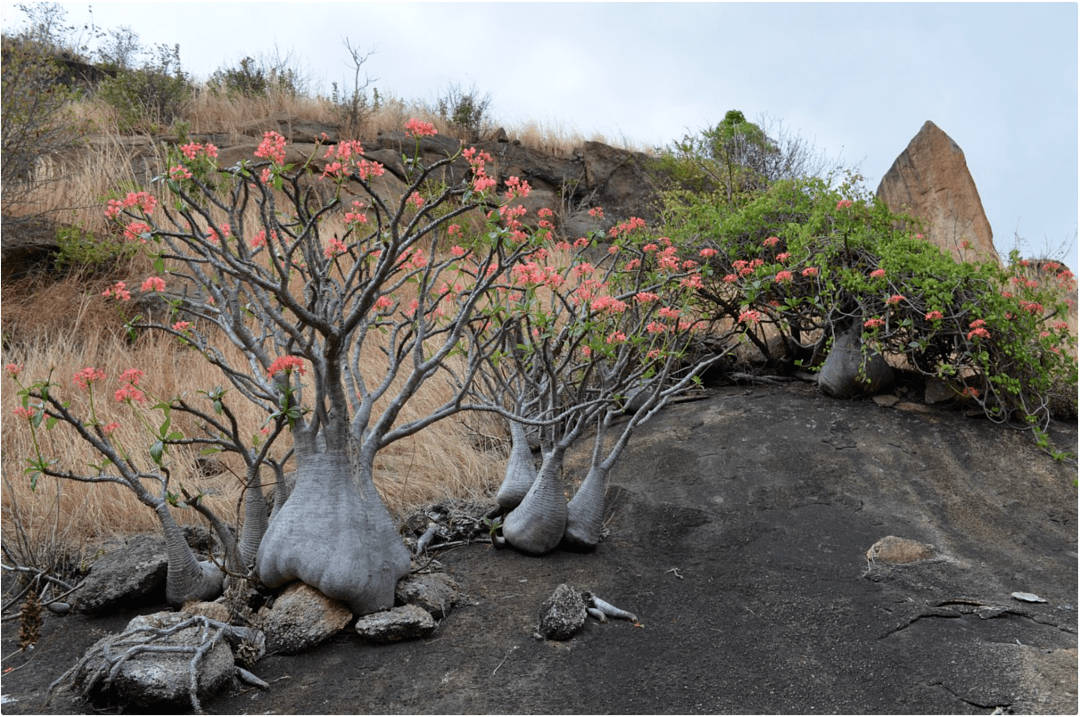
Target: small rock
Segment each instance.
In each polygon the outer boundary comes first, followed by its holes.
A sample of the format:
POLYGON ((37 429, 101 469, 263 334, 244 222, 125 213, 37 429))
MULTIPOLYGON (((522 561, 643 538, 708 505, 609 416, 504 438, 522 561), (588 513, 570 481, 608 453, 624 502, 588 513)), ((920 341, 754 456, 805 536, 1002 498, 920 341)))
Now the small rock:
POLYGON ((231 618, 230 612, 227 606, 220 602, 193 602, 186 603, 182 608, 181 612, 186 615, 201 615, 216 621, 225 623, 229 623, 231 618))
POLYGON ((1014 592, 1010 595, 1015 599, 1026 602, 1039 603, 1045 603, 1049 601, 1033 593, 1021 592, 1014 592))
POLYGON ((560 584, 549 599, 541 606, 538 616, 538 632, 544 639, 557 640, 569 640, 584 626, 587 615, 584 599, 581 592, 565 584, 560 584))
POLYGON ((366 641, 379 644, 409 639, 416 639, 428 636, 435 630, 436 624, 431 615, 425 610, 415 605, 406 605, 391 610, 374 613, 361 617, 355 625, 356 632, 366 641))
POLYGON ((301 582, 294 582, 288 586, 269 609, 264 607, 258 613, 262 629, 267 633, 267 651, 285 654, 294 654, 318 645, 344 629, 352 619, 352 612, 345 603, 327 597, 317 590, 301 582))
MULTIPOLYGON (((91 685, 90 679, 101 663, 100 658, 88 661, 75 676, 75 684, 82 689, 84 696, 95 701, 144 707, 189 704, 190 668, 191 652, 162 653, 158 652, 141 652, 126 660, 107 683, 102 679, 91 685)), ((235 675, 234 655, 227 641, 221 640, 198 662, 197 691, 200 701, 213 695, 235 675)), ((124 632, 143 627, 166 629, 176 626, 192 616, 171 612, 162 612, 136 618, 130 621, 124 632)), ((201 626, 192 626, 154 642, 155 645, 193 647, 200 645, 204 639, 201 626)), ((90 648, 91 652, 115 635, 103 639, 90 648)))
POLYGON ((102 613, 154 598, 164 599, 164 587, 168 564, 163 537, 151 535, 135 535, 124 542, 122 546, 107 553, 95 562, 77 595, 74 605, 75 611, 87 613, 102 613))
POLYGON ((871 397, 875 404, 884 407, 891 407, 898 403, 900 399, 897 396, 889 394, 882 394, 871 397))
POLYGON ((396 600, 407 605, 415 605, 425 610, 437 621, 446 617, 460 598, 460 588, 452 578, 441 573, 407 576, 398 583, 395 593, 396 600))
POLYGON ((953 399, 957 396, 957 392, 946 382, 933 376, 929 376, 925 378, 924 399, 925 403, 931 405, 945 402, 953 399))
POLYGON ((906 564, 933 558, 935 554, 934 547, 931 545, 904 538, 893 536, 886 536, 873 544, 866 554, 867 559, 872 562, 877 561, 898 564, 906 564))

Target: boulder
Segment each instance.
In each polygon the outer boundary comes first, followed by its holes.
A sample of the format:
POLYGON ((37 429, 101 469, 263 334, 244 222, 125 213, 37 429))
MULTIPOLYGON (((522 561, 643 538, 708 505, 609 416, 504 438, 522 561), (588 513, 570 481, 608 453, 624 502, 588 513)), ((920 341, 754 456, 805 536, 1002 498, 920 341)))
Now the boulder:
MULTIPOLYGON (((81 689, 85 697, 99 703, 122 704, 145 708, 172 705, 190 704, 191 660, 195 649, 207 641, 203 625, 196 624, 150 643, 148 632, 136 630, 147 627, 162 630, 173 628, 192 616, 180 613, 162 612, 135 618, 128 624, 123 633, 102 638, 90 650, 74 676, 75 685, 81 689), (141 644, 150 644, 167 648, 185 648, 178 651, 141 651, 124 661, 106 678, 108 666, 115 663, 104 664, 102 653, 107 645, 112 661, 129 648, 141 644)), ((232 679, 236 671, 231 647, 227 640, 219 640, 200 660, 197 667, 197 696, 200 701, 213 695, 232 679)))
POLYGON ((910 214, 926 222, 925 233, 930 241, 944 249, 959 261, 1000 261, 994 245, 991 227, 986 217, 976 185, 969 171, 963 151, 949 136, 931 121, 927 121, 881 180, 876 194, 892 211, 910 214))
POLYGON ((164 539, 158 536, 144 534, 132 536, 118 545, 95 562, 77 595, 73 608, 80 612, 101 614, 122 607, 127 608, 136 603, 164 599, 164 587, 168 564, 164 539))
POLYGON ((352 619, 352 612, 345 603, 329 598, 314 588, 300 582, 294 582, 278 597, 270 609, 263 607, 258 614, 262 629, 267 634, 267 651, 285 654, 294 654, 316 646, 344 629, 352 619))
POLYGON ((398 601, 407 605, 414 605, 423 609, 437 621, 446 617, 460 598, 460 588, 452 578, 441 573, 419 575, 409 576, 399 581, 396 590, 395 596, 398 601))
POLYGON ((897 564, 906 564, 930 559, 935 557, 936 553, 933 545, 890 535, 876 541, 866 553, 867 560, 871 562, 881 562, 897 564))
POLYGON ((860 345, 860 340, 856 332, 848 331, 835 337, 832 349, 824 361, 818 376, 818 384, 822 391, 828 395, 839 398, 853 398, 865 395, 874 395, 891 385, 893 381, 892 369, 881 355, 875 353, 865 356, 860 345))
POLYGON ((366 615, 358 620, 355 626, 357 633, 367 642, 378 644, 423 638, 431 634, 437 626, 431 615, 424 609, 415 605, 408 605, 366 615))
POLYGON ((552 640, 569 640, 581 630, 588 615, 582 592, 564 584, 560 584, 551 596, 543 603, 538 614, 538 633, 541 638, 552 640))

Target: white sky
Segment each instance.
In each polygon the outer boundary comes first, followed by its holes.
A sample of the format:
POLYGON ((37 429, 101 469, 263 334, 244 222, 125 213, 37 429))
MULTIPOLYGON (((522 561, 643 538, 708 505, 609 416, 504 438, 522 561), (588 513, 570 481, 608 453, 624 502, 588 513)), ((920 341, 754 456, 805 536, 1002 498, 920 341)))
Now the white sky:
MULTIPOLYGON (((201 78, 246 56, 288 51, 320 85, 351 78, 343 39, 364 50, 376 50, 365 67, 382 93, 405 99, 433 100, 450 83, 492 94, 491 116, 507 126, 534 121, 616 141, 623 137, 641 147, 662 144, 718 122, 729 109, 740 109, 751 121, 766 113, 828 154, 860 168, 871 191, 925 121, 932 120, 962 147, 1002 255, 1008 255, 1016 229, 1027 241, 1026 255, 1051 253, 1068 244, 1067 264, 1077 269, 1078 185, 1078 7, 1076 3, 747 3, 227 3, 92 3, 94 24, 106 29, 127 25, 138 33, 144 44, 179 43, 185 70, 201 78)), ((89 3, 65 2, 71 24, 90 22, 89 3)), ((0 16, 5 30, 22 22, 12 3, 2 2, 0 16)))

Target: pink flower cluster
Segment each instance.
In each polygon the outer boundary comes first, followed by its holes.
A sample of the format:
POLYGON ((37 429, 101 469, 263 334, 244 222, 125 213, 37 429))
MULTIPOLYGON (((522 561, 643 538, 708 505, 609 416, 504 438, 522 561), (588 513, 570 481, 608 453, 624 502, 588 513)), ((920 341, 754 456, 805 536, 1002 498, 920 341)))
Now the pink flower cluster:
POLYGON ((967 336, 968 339, 977 338, 989 339, 991 335, 985 327, 985 321, 981 319, 973 320, 969 325, 970 330, 967 336))
POLYGON ((129 192, 124 200, 113 199, 108 201, 106 212, 106 218, 113 219, 119 215, 121 211, 138 207, 144 215, 151 216, 156 207, 157 201, 155 197, 146 191, 139 192, 129 192))
POLYGON ((763 241, 761 245, 768 247, 775 247, 778 242, 780 241, 778 237, 772 236, 763 241))
POLYGON ((306 368, 302 358, 295 356, 284 356, 276 359, 268 369, 268 375, 272 377, 277 374, 284 372, 288 374, 295 370, 299 372, 302 377, 306 372, 306 368))
POLYGON ((182 180, 191 179, 193 175, 187 168, 182 165, 177 165, 170 168, 168 173, 170 178, 174 180, 182 180))
POLYGON ((162 278, 155 276, 149 276, 142 284, 139 291, 146 292, 164 292, 166 287, 164 280, 162 278))
POLYGON ((407 137, 435 136, 437 131, 433 124, 413 118, 405 123, 405 132, 407 137))
POLYGON ((926 313, 925 316, 926 319, 931 321, 940 320, 944 318, 943 312, 937 310, 933 310, 926 313))
POLYGON ((323 159, 329 160, 324 167, 322 177, 328 177, 342 178, 349 175, 352 170, 364 181, 381 176, 385 173, 385 168, 382 164, 363 158, 363 149, 361 143, 355 140, 348 140, 328 147, 323 159))
POLYGON ((872 318, 864 321, 864 327, 870 329, 875 329, 879 328, 885 324, 884 320, 879 318, 872 318))
POLYGON ((775 279, 775 283, 784 283, 792 281, 793 275, 791 271, 785 271, 781 271, 776 274, 775 279))
POLYGON ((897 294, 889 297, 885 302, 889 305, 896 305, 904 301, 905 297, 902 295, 897 294))
POLYGON ((332 259, 342 254, 346 253, 347 249, 346 245, 336 235, 329 240, 328 245, 325 249, 324 253, 327 259, 332 259))
POLYGON ((118 281, 118 282, 104 290, 101 295, 106 298, 113 298, 119 301, 129 301, 131 298, 131 294, 126 288, 126 284, 122 281, 118 281))
POLYGON ((73 378, 73 383, 80 388, 87 389, 94 381, 103 380, 107 377, 104 371, 93 367, 86 367, 75 374, 73 378))
POLYGON ((886 269, 880 268, 871 272, 870 277, 873 278, 882 278, 886 276, 886 269))
POLYGON ((803 269, 801 273, 802 277, 816 277, 819 273, 819 269, 816 267, 808 267, 803 269))
POLYGON ((491 157, 487 152, 479 151, 473 146, 463 151, 462 155, 469 164, 473 172, 473 190, 478 193, 483 193, 496 186, 496 181, 487 175, 485 167, 486 162, 492 161, 491 157))
POLYGON ((760 312, 753 310, 746 310, 741 312, 738 319, 740 323, 753 324, 759 322, 761 317, 760 312))
POLYGON ((853 206, 852 200, 848 199, 843 199, 837 202, 836 209, 840 210, 849 208, 853 206))
POLYGON ((218 157, 218 149, 215 145, 208 143, 204 145, 191 142, 181 146, 180 150, 188 160, 194 160, 201 153, 205 154, 208 158, 215 159, 218 157))
MULTIPOLYGON (((612 238, 628 235, 634 231, 646 228, 646 223, 644 219, 633 216, 626 221, 616 225, 609 230, 609 236, 612 238)), ((600 219, 603 216, 602 211, 600 211, 600 219)))
POLYGON ((254 153, 256 157, 269 160, 275 164, 280 165, 285 164, 286 148, 286 139, 281 135, 274 131, 268 131, 264 133, 263 139, 254 153))

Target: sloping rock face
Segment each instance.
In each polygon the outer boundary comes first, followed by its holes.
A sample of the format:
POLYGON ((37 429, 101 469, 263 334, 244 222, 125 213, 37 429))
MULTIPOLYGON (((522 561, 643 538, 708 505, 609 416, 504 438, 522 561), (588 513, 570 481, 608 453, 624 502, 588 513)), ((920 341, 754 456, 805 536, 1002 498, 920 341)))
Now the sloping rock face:
POLYGON ((903 212, 923 219, 928 225, 925 233, 930 241, 946 250, 958 261, 1001 261, 993 244, 992 230, 986 217, 976 185, 969 171, 963 151, 949 136, 932 122, 927 121, 881 180, 876 193, 894 212, 903 212))

